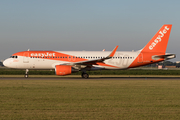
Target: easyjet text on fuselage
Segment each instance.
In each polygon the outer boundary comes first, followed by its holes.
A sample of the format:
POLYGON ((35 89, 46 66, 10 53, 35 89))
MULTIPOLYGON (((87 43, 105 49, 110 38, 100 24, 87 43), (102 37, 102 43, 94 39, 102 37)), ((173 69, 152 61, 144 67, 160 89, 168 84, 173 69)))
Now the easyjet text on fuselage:
POLYGON ((47 56, 45 57, 51 56, 49 57, 54 56, 55 56, 55 53, 51 53, 48 52, 44 53, 31 53, 32 58, 33 56, 37 56, 42 57, 47 56))

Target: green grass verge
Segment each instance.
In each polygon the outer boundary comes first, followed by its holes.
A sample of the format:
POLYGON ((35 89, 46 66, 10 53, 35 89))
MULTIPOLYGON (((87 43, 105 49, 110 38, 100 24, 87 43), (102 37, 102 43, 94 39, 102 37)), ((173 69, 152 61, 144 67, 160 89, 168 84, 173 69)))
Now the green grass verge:
POLYGON ((173 119, 180 119, 180 80, 153 80, 149 79, 145 80, 102 80, 95 79, 87 80, 81 80, 75 79, 69 80, 46 80, 35 80, 30 78, 27 80, 10 80, 6 79, 4 80, 0 80, 0 113, 1 119, 11 119, 18 120, 31 119, 35 120, 54 119, 60 120, 59 119, 102 119, 102 120, 107 119, 121 119, 125 120, 134 119, 142 120, 149 119, 149 120, 154 119, 173 119))

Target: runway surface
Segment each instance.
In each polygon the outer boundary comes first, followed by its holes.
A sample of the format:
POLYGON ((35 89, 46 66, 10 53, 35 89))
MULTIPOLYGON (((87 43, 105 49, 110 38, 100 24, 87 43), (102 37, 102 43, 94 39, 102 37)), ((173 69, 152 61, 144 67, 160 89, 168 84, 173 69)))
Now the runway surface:
POLYGON ((87 79, 86 79, 79 77, 31 77, 27 78, 21 77, 0 77, 0 80, 173 80, 177 79, 175 80, 180 80, 180 77, 91 77, 87 79))

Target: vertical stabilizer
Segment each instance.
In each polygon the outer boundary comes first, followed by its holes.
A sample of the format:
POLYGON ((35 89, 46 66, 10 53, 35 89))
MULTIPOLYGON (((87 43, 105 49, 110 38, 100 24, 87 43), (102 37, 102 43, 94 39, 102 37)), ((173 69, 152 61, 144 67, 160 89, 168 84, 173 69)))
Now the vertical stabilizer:
POLYGON ((142 50, 141 52, 154 52, 163 53, 163 55, 166 51, 167 46, 169 38, 172 25, 170 24, 167 24, 163 25, 160 29, 149 42, 142 50))

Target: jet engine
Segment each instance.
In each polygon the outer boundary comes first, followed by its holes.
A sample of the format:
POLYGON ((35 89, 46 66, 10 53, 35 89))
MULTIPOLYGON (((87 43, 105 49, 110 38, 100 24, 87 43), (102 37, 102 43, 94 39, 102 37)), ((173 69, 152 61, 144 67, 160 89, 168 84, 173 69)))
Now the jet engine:
POLYGON ((72 67, 69 65, 56 65, 55 70, 56 75, 63 76, 68 75, 72 73, 72 67))

